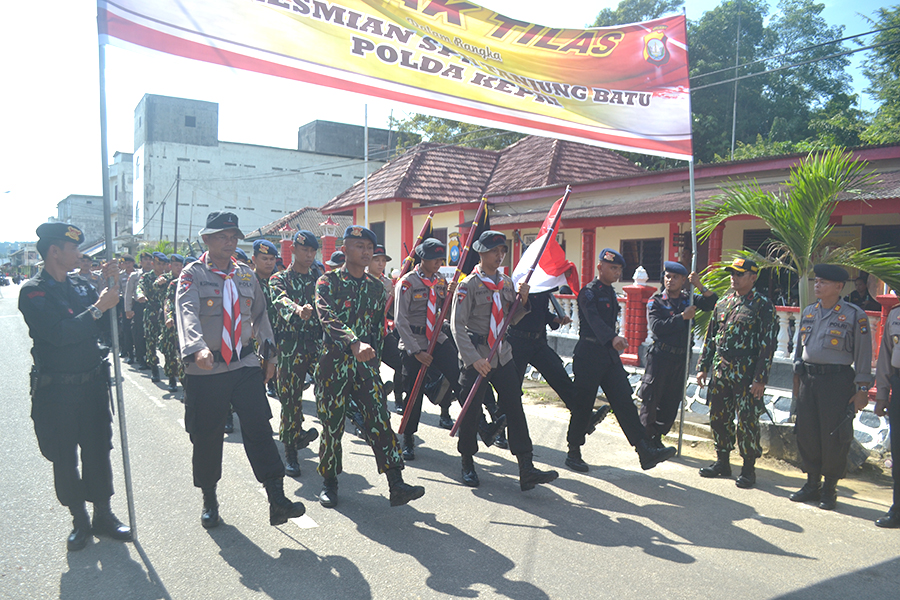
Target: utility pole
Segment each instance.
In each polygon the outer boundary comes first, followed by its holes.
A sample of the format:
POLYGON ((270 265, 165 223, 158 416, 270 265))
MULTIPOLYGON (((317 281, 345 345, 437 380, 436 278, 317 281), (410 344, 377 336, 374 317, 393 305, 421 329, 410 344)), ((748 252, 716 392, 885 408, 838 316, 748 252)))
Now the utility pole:
POLYGON ((174 252, 178 253, 177 243, 178 237, 178 218, 179 210, 178 206, 179 198, 180 176, 180 165, 176 172, 176 185, 175 208, 174 231, 173 240, 174 248, 174 252))
MULTIPOLYGON (((737 104, 738 82, 736 79, 734 85, 733 121, 732 126, 731 149, 731 154, 730 159, 734 161, 734 155, 736 131, 736 116, 737 104)), ((735 65, 735 79, 738 76, 739 58, 739 46, 741 27, 741 19, 742 5, 741 0, 738 0, 738 7, 737 25, 736 42, 735 65)))

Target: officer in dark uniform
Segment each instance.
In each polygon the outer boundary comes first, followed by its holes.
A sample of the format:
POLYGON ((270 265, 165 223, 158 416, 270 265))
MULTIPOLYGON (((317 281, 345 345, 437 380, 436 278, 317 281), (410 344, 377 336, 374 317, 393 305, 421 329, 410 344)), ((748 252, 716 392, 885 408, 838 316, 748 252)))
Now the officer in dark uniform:
POLYGON ((625 264, 623 256, 614 250, 607 248, 600 252, 597 268, 598 276, 583 288, 578 297, 579 321, 579 339, 574 350, 573 367, 577 395, 576 408, 571 414, 570 430, 575 438, 569 442, 569 457, 581 461, 580 446, 584 444, 585 436, 602 417, 597 412, 591 415, 598 388, 602 388, 624 434, 639 456, 642 469, 647 470, 672 457, 677 451, 673 447, 655 447, 641 424, 632 396, 633 392, 619 354, 627 348, 627 341, 616 332, 619 304, 612 284, 620 278, 625 264))
POLYGON ((860 275, 854 280, 855 287, 854 291, 849 294, 844 300, 854 304, 865 311, 881 311, 881 306, 869 293, 867 285, 868 277, 864 275, 860 275))
MULTIPOLYGON (((103 314, 118 303, 118 285, 103 290, 99 295, 87 280, 77 275, 67 275, 77 264, 80 257, 78 247, 84 240, 83 231, 66 223, 45 223, 37 228, 37 249, 44 261, 44 269, 21 286, 18 306, 28 326, 33 341, 32 398, 32 417, 41 453, 53 463, 54 480, 57 497, 61 504, 68 507, 73 517, 73 530, 67 540, 68 549, 74 551, 84 548, 91 533, 125 541, 131 540, 130 528, 122 524, 111 511, 110 498, 113 493, 110 453, 112 445, 108 363, 98 341, 102 329, 109 326, 109 318, 103 314), (89 518, 85 504, 93 502, 93 524, 89 518), (82 462, 80 475, 78 467, 79 447, 82 462)), ((103 268, 103 280, 118 276, 118 269, 114 263, 103 268)))
MULTIPOLYGON (((890 440, 892 456, 900 458, 900 304, 892 309, 885 324, 876 366, 876 400, 875 413, 880 416, 888 415, 890 426, 890 440), (898 427, 893 427, 894 423, 898 423, 898 427)), ((894 458, 892 469, 893 484, 893 504, 887 513, 875 521, 876 526, 887 528, 900 528, 900 467, 896 458, 894 458)))
MULTIPOLYGON (((382 362, 391 368, 394 373, 392 381, 385 382, 384 391, 386 397, 393 393, 395 405, 402 404, 403 383, 402 374, 402 367, 403 361, 399 347, 399 334, 395 328, 387 326, 394 317, 394 307, 392 306, 386 315, 386 329, 382 352, 382 362)), ((384 246, 379 244, 375 246, 374 253, 367 272, 377 278, 384 286, 386 299, 392 296, 394 292, 394 281, 385 274, 386 264, 392 260, 387 254, 384 246)))
POLYGON ((799 326, 799 338, 793 357, 795 377, 799 393, 796 410, 796 430, 798 447, 808 482, 789 498, 795 502, 819 501, 818 507, 829 511, 836 507, 836 482, 844 476, 853 432, 853 415, 867 405, 869 388, 873 382, 871 364, 872 345, 868 319, 864 311, 856 305, 841 300, 841 291, 849 275, 845 269, 836 265, 820 264, 814 266, 815 280, 814 289, 817 302, 803 309, 799 326), (819 486, 824 475, 824 486, 819 486))
POLYGON ((709 311, 715 308, 719 296, 703 287, 696 273, 688 273, 687 269, 679 262, 665 261, 663 277, 664 289, 650 297, 647 307, 648 326, 653 342, 648 351, 646 368, 637 395, 643 400, 640 415, 642 424, 656 447, 663 447, 662 438, 671 430, 677 415, 678 408, 684 397, 686 355, 690 323, 697 310, 709 311), (682 290, 687 280, 702 293, 693 295, 693 303, 689 306, 689 296, 682 290))

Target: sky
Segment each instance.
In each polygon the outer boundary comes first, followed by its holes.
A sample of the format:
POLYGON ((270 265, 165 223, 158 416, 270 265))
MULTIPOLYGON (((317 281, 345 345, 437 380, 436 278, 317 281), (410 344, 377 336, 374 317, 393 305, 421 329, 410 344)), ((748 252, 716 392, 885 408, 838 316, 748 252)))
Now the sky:
MULTIPOLYGON (((70 194, 102 194, 98 54, 95 3, 90 0, 71 0, 52 3, 5 2, 0 26, 0 86, 4 90, 0 97, 0 241, 28 241, 36 239, 34 228, 56 214, 56 204, 70 194)), ((219 102, 219 136, 221 140, 296 149, 298 127, 317 119, 362 125, 367 111, 369 126, 386 128, 389 116, 402 120, 417 109, 387 101, 203 63, 149 51, 106 48, 106 90, 109 162, 116 151, 133 152, 133 110, 146 93, 219 102)), ((548 26, 580 28, 590 25, 601 9, 618 5, 617 0, 481 0, 480 4, 511 17, 548 26)), ((860 14, 871 16, 884 2, 877 0, 825 0, 824 17, 829 24, 844 24, 846 36, 871 30, 860 14)), ((716 0, 686 0, 687 19, 695 20, 720 3, 716 0)), ((873 109, 874 105, 862 92, 867 80, 854 70, 854 89, 861 94, 862 108, 873 109)), ((854 63, 857 67, 864 53, 856 53, 854 63)))

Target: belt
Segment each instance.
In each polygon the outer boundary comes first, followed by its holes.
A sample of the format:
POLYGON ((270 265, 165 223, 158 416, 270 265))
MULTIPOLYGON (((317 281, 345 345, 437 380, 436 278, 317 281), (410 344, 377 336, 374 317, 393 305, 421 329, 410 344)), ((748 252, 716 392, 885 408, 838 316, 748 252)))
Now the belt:
POLYGON ((42 373, 36 376, 35 387, 37 389, 53 384, 62 385, 81 385, 100 378, 104 373, 108 374, 107 363, 103 362, 95 368, 89 371, 78 373, 42 373))
POLYGON ((686 347, 681 347, 668 344, 658 341, 654 341, 651 348, 655 348, 660 351, 672 354, 679 355, 685 355, 687 350, 686 351, 686 347))
POLYGON ((848 365, 820 364, 816 364, 805 362, 803 362, 803 368, 808 375, 825 375, 842 373, 852 368, 848 365))
POLYGON ((523 331, 513 328, 507 328, 507 335, 514 338, 530 340, 538 340, 546 337, 546 331, 537 332, 533 332, 523 331))
MULTIPOLYGON (((251 345, 247 345, 242 347, 239 357, 239 361, 250 354, 255 352, 255 350, 251 345)), ((222 351, 212 351, 212 353, 214 362, 222 363, 226 362, 221 352, 222 351)), ((186 362, 195 362, 195 357, 193 354, 183 360, 186 362)))
POLYGON ((480 334, 467 330, 467 334, 474 346, 487 345, 488 336, 480 334))
POLYGON ((740 350, 719 350, 718 354, 727 361, 731 361, 737 358, 744 358, 754 356, 758 356, 759 350, 742 349, 740 350))
POLYGON ((427 331, 426 327, 416 326, 410 326, 410 330, 415 334, 420 335, 427 335, 427 331))
POLYGON ((602 343, 597 339, 593 337, 589 336, 581 336, 580 339, 581 340, 598 345, 607 345, 602 343))

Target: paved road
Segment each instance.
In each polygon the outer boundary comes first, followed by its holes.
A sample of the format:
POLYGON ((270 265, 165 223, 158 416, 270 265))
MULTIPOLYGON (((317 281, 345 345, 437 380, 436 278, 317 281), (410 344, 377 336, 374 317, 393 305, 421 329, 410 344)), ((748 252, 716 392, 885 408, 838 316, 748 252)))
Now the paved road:
MULTIPOLYGON (((427 408, 416 459, 405 471, 406 480, 426 486, 426 497, 405 507, 389 508, 386 481, 376 474, 370 450, 354 437, 345 438, 345 472, 340 479, 341 503, 337 510, 322 509, 314 500, 320 486, 312 450, 301 451, 302 476, 285 487, 308 505, 308 515, 278 528, 268 526, 266 501, 242 451, 239 430, 227 439, 220 496, 223 526, 207 532, 199 525, 200 495, 191 485, 189 440, 182 427, 182 404, 143 374, 126 368, 124 386, 140 545, 97 540, 81 552, 66 553, 64 540, 71 526, 68 512, 55 500, 50 464, 40 456, 30 423, 26 374, 30 364, 28 333, 16 309, 15 287, 9 287, 0 301, 0 339, 4 340, 0 422, 3 474, 0 489, 0 598, 129 599, 273 598, 279 600, 314 598, 511 598, 515 600, 601 598, 846 598, 855 594, 894 599, 900 586, 900 532, 880 530, 871 521, 885 512, 890 499, 885 489, 850 479, 840 490, 839 510, 830 513, 788 502, 787 495, 804 482, 800 472, 765 463, 756 490, 739 490, 729 481, 699 479, 695 470, 710 460, 708 448, 687 449, 686 455, 645 473, 612 419, 589 439, 584 457, 595 467, 585 475, 563 469, 556 483, 523 493, 518 490, 516 464, 509 452, 491 448, 475 457, 483 485, 475 490, 459 485, 456 445, 437 425, 437 411, 427 408)), ((538 463, 559 466, 564 461, 565 413, 554 406, 530 405, 528 413, 538 463)), ((127 514, 118 435, 113 456, 118 479, 112 506, 123 520, 127 514)))

